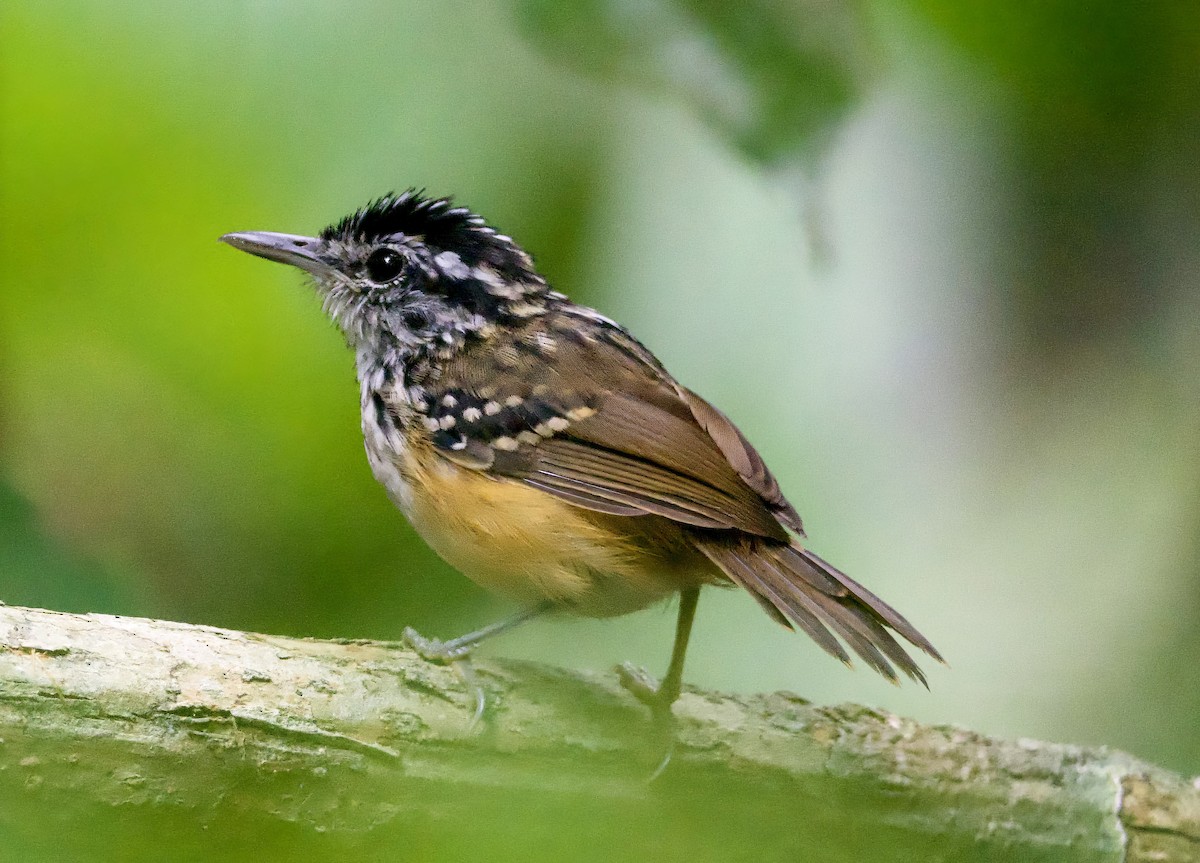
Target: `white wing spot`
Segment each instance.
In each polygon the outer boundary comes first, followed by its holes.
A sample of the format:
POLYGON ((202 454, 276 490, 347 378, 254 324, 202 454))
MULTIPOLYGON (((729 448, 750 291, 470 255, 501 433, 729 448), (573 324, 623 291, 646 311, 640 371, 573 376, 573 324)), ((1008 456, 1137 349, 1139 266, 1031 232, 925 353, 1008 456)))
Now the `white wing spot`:
POLYGON ((504 451, 515 451, 519 446, 518 442, 513 437, 503 436, 494 440, 492 443, 493 448, 504 451))

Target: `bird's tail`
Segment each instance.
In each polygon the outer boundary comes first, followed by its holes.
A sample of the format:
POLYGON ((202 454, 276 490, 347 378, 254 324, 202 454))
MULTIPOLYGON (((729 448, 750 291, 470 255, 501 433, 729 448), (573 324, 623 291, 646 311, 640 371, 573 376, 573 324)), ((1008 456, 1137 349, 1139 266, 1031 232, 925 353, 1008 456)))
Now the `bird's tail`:
POLYGON ((765 540, 750 539, 731 543, 726 537, 698 540, 695 545, 735 583, 750 592, 769 615, 790 629, 795 625, 812 637, 825 651, 849 665, 851 659, 835 634, 871 667, 892 682, 899 682, 894 665, 913 679, 927 686, 924 674, 888 629, 897 633, 938 661, 944 661, 933 645, 902 616, 882 600, 812 552, 796 544, 786 545, 765 540))

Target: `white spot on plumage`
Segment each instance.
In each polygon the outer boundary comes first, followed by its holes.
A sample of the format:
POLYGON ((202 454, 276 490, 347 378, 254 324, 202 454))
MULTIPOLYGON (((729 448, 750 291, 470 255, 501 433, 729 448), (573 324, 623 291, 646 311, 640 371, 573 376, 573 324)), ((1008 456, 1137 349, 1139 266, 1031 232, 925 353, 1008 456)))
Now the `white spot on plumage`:
POLYGON ((434 264, 447 276, 454 279, 464 279, 470 275, 470 270, 464 263, 459 255, 450 251, 443 251, 433 258, 434 264))
POLYGON ((495 439, 492 443, 493 448, 504 451, 515 451, 519 446, 518 441, 511 437, 503 436, 495 439))
POLYGON ((455 417, 451 415, 443 415, 439 421, 440 429, 445 430, 453 428, 456 423, 455 417))
POLYGON ((515 395, 511 395, 505 399, 505 404, 507 407, 514 408, 518 407, 522 404, 524 400, 521 396, 515 395))
POLYGON ((484 406, 483 411, 486 416, 493 416, 497 414, 501 411, 501 407, 496 401, 488 401, 484 406))
POLYGON ((511 314, 517 317, 528 317, 542 313, 545 309, 543 305, 524 301, 518 302, 511 305, 508 310, 511 314))
POLYGON ((476 407, 469 407, 463 410, 462 415, 463 420, 467 422, 476 422, 482 417, 482 413, 480 409, 476 407))
POLYGON ((566 429, 570 423, 565 417, 553 417, 546 421, 546 425, 553 431, 561 431, 566 429))
POLYGON ((506 280, 492 268, 484 264, 471 270, 471 275, 477 280, 482 283, 489 294, 506 299, 516 300, 520 298, 523 292, 518 284, 506 280))

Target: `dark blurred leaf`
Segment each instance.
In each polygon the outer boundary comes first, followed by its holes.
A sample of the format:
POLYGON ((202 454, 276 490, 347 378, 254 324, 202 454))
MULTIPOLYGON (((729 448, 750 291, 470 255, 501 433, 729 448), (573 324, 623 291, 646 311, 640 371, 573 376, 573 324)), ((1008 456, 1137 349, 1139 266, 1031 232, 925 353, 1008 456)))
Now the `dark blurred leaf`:
POLYGON ((1032 348, 1025 357, 1055 360, 1056 350, 1090 344, 1109 350, 1115 345, 1137 348, 1177 299, 1172 266, 1163 263, 1178 250, 1194 250, 1200 229, 1195 206, 1200 178, 1200 4, 1160 0, 1137 4, 1108 0, 1082 5, 1066 1, 1013 3, 994 0, 964 4, 953 0, 911 0, 910 5, 951 43, 995 77, 1008 100, 1013 207, 1011 296, 1007 298, 1032 348))
POLYGON ((849 2, 751 0, 734 4, 705 0, 590 0, 566 5, 555 0, 517 0, 518 19, 524 32, 548 54, 580 71, 608 80, 622 80, 675 95, 749 157, 760 162, 774 163, 817 154, 823 137, 858 101, 869 66, 867 29, 859 7, 849 2))

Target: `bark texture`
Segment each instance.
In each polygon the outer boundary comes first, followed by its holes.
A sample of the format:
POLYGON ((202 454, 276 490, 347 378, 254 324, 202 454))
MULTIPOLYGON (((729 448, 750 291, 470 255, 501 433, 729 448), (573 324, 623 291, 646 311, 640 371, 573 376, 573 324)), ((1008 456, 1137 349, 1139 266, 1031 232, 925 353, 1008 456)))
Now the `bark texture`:
POLYGON ((464 734, 469 713, 464 686, 454 670, 433 665, 392 644, 304 640, 150 620, 0 606, 0 859, 255 859, 522 860, 991 860, 1200 861, 1200 785, 1117 752, 1029 741, 1001 741, 956 728, 932 727, 859 706, 818 707, 785 693, 740 697, 688 689, 677 704, 678 740, 672 764, 654 784, 646 781, 665 747, 642 708, 608 675, 590 675, 526 663, 483 661, 477 670, 494 706, 480 734, 464 734))

